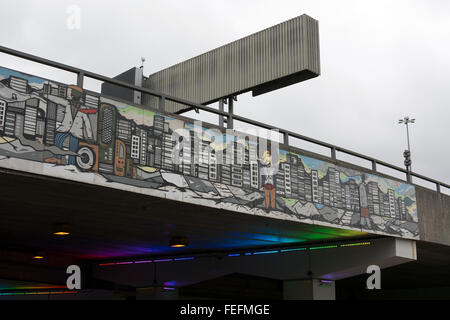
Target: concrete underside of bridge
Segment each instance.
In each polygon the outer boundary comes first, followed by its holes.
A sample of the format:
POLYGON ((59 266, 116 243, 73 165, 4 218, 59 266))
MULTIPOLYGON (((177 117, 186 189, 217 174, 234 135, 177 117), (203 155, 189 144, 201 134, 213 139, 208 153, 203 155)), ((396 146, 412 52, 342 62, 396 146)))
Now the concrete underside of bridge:
MULTIPOLYGON (((364 289, 367 276, 365 270, 369 264, 377 264, 386 270, 386 278, 382 278, 387 288, 396 289, 427 287, 450 287, 450 257, 448 247, 418 242, 416 255, 416 243, 412 241, 388 238, 358 232, 298 223, 237 213, 80 183, 11 171, 3 171, 1 175, 0 200, 1 206, 0 225, 0 292, 5 289, 56 288, 65 285, 67 265, 77 264, 82 267, 84 289, 90 288, 88 297, 81 292, 70 297, 79 299, 90 298, 184 298, 288 298, 289 285, 299 292, 305 282, 314 291, 313 278, 333 280, 333 297, 341 298, 370 297, 364 289), (228 252, 247 250, 267 250, 297 246, 308 246, 361 240, 370 241, 371 246, 255 256, 227 257, 228 252), (198 255, 201 259, 170 264, 117 265, 112 267, 99 267, 100 263, 113 260, 129 260, 184 255, 198 255), (69 237, 59 238, 51 235, 55 223, 69 223, 74 229, 69 237), (189 238, 189 246, 181 249, 170 248, 169 241, 172 236, 185 236, 189 238), (162 286, 176 287, 176 292, 161 291, 162 286), (45 259, 38 261, 31 259, 37 253, 43 254, 45 259)), ((311 293, 304 298, 314 298, 311 293)))

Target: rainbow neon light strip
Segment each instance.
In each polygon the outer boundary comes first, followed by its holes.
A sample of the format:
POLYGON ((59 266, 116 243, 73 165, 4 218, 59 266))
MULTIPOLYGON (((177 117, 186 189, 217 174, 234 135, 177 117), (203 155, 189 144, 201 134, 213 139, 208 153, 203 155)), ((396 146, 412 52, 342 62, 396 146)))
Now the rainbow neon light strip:
MULTIPOLYGON (((258 251, 248 252, 248 250, 240 252, 221 253, 224 255, 230 257, 246 257, 250 256, 271 254, 296 252, 309 250, 311 251, 340 248, 351 247, 367 246, 371 245, 371 242, 368 241, 364 242, 347 243, 335 244, 329 244, 318 246, 303 247, 293 248, 289 248, 276 250, 264 251, 258 251)), ((148 263, 176 262, 182 261, 195 260, 196 257, 176 257, 172 258, 165 258, 150 260, 123 261, 116 262, 112 262, 97 264, 101 267, 116 265, 145 264, 148 263)))
POLYGON ((30 291, 31 292, 0 292, 0 296, 4 296, 21 295, 46 295, 65 294, 75 294, 79 292, 77 291, 38 291, 34 292, 30 291))

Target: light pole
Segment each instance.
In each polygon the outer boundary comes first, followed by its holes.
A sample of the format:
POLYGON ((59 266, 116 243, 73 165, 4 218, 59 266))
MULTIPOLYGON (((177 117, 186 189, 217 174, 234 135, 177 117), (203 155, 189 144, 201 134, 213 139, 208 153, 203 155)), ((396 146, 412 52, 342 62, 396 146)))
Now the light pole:
POLYGON ((410 139, 409 141, 409 124, 411 123, 415 123, 415 120, 417 119, 411 119, 411 118, 407 116, 402 119, 399 120, 399 124, 404 124, 406 125, 407 133, 407 139, 408 151, 407 149, 404 153, 405 161, 405 166, 407 167, 408 173, 408 181, 412 180, 411 179, 410 172, 412 171, 411 162, 410 139))

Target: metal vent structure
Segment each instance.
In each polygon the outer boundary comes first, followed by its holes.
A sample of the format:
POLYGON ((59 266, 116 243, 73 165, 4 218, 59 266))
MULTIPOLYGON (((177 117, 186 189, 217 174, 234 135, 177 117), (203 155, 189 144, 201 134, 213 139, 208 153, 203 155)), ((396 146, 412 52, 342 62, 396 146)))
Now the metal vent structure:
MULTIPOLYGON (((302 15, 215 49, 155 73, 144 79, 143 87, 182 99, 201 104, 209 104, 224 98, 251 91, 254 96, 262 94, 319 76, 320 72, 319 32, 318 21, 306 15, 302 15)), ((165 107, 167 112, 176 113, 181 113, 191 109, 183 105, 172 102, 167 102, 165 107)), ((147 95, 143 96, 143 105, 157 106, 157 98, 147 95)))

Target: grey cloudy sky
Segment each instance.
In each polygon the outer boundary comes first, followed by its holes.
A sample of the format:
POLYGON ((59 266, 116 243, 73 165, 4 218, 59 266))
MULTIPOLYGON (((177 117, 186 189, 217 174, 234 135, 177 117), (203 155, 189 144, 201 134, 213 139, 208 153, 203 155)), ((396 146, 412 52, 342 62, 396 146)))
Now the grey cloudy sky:
MULTIPOLYGON (((396 122, 404 116, 409 115, 418 119, 411 129, 411 143, 414 171, 450 184, 450 1, 442 0, 306 0, 239 0, 183 0, 146 1, 138 0, 116 1, 16 0, 0 3, 0 44, 6 46, 109 76, 114 76, 133 66, 139 65, 141 56, 147 57, 145 74, 151 73, 304 13, 319 20, 322 75, 318 78, 254 98, 249 94, 240 96, 236 108, 238 114, 290 130, 353 150, 399 166, 403 166, 402 152, 406 147, 406 129, 396 122), (66 25, 68 15, 66 11, 71 4, 81 7, 81 29, 69 30, 66 25)), ((0 54, 0 65, 65 82, 75 82, 74 76, 0 54)), ((98 82, 87 82, 89 89, 99 89, 98 82)))

